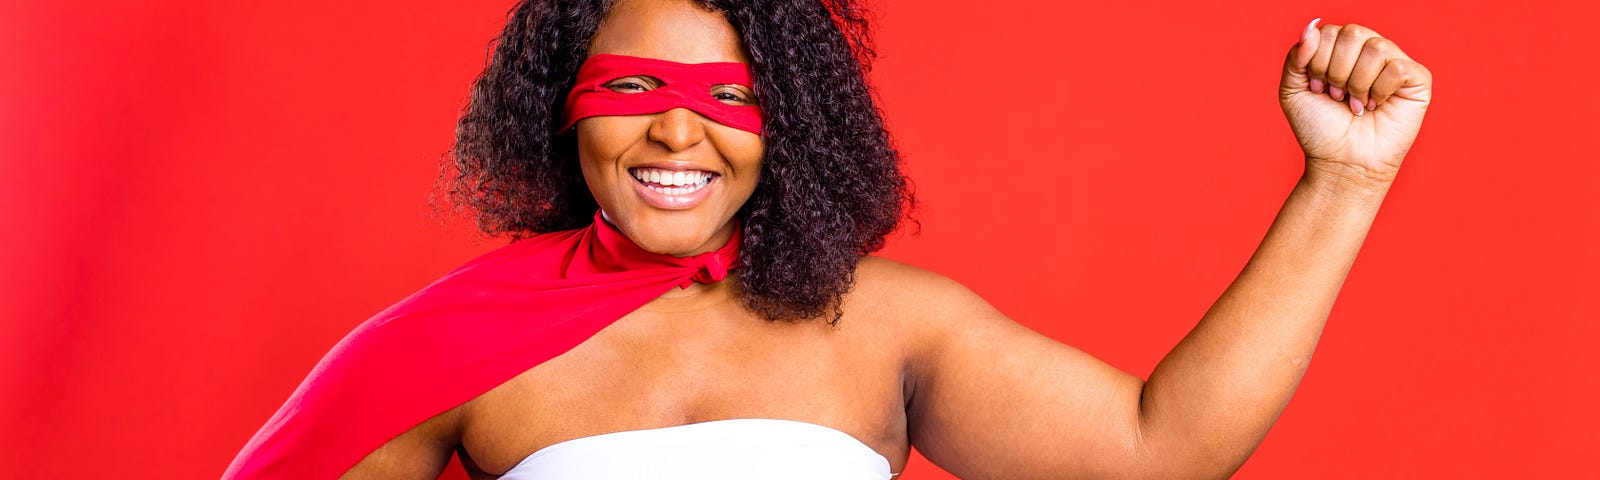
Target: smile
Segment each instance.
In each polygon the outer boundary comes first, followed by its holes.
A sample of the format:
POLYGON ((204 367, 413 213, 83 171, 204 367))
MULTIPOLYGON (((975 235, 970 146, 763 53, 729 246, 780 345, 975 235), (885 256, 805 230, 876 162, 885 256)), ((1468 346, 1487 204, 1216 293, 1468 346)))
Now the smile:
POLYGON ((630 170, 630 174, 641 183, 655 191, 670 195, 681 195, 694 192, 706 186, 717 175, 710 172, 694 170, 670 170, 655 168, 636 168, 630 170))
POLYGON ((659 208, 677 210, 692 208, 704 200, 720 175, 710 172, 698 170, 673 170, 649 167, 629 169, 629 174, 633 177, 636 190, 646 202, 659 208))

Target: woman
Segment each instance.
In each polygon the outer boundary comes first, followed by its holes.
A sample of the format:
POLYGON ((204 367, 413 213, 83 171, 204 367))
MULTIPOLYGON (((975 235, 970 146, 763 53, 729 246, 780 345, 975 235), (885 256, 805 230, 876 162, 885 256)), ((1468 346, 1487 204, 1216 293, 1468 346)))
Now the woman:
POLYGON ((1144 381, 1008 320, 958 283, 917 268, 872 256, 912 202, 864 76, 863 21, 846 1, 528 0, 513 13, 458 129, 456 194, 477 210, 484 230, 526 238, 478 259, 366 323, 339 344, 231 466, 226 477, 434 478, 456 452, 472 478, 890 478, 903 469, 912 444, 936 464, 963 478, 1225 478, 1242 465, 1282 410, 1303 374, 1334 299, 1431 99, 1431 75, 1392 43, 1360 25, 1310 25, 1288 53, 1280 89, 1281 105, 1305 153, 1306 171, 1250 263, 1197 326, 1144 381))

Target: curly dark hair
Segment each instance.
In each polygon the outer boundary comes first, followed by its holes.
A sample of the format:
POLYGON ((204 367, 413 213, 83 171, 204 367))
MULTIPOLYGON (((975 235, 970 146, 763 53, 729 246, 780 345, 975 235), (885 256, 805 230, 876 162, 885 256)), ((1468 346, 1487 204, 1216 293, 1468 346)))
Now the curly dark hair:
MULTIPOLYGON (((764 113, 762 173, 753 195, 735 215, 743 223, 739 293, 745 307, 769 320, 817 318, 831 312, 833 324, 840 318, 842 296, 852 288, 859 257, 878 250, 916 203, 866 77, 874 56, 864 9, 848 0, 692 0, 711 11, 720 12, 739 34, 752 65, 755 95, 764 113)), ((583 181, 573 135, 560 133, 564 102, 587 55, 588 46, 611 2, 607 0, 524 0, 510 11, 505 29, 491 45, 486 67, 472 87, 470 102, 459 121, 456 142, 440 176, 454 205, 472 207, 479 229, 489 235, 509 235, 513 241, 538 233, 580 228, 590 223, 598 207, 583 181)))

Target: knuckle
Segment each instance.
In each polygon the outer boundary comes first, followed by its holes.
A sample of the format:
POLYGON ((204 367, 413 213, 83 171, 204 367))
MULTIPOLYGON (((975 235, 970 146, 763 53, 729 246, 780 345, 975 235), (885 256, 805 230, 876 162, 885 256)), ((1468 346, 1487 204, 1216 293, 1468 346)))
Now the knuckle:
POLYGON ((1343 26, 1340 31, 1341 37, 1350 38, 1362 38, 1376 36, 1376 32, 1369 28, 1359 24, 1352 23, 1343 26))
POLYGON ((1412 63, 1403 60, 1399 60, 1391 63, 1388 67, 1393 69, 1395 74, 1403 77, 1412 74, 1415 69, 1412 65, 1412 63))
POLYGON ((1337 37, 1341 26, 1333 24, 1325 24, 1318 28, 1319 32, 1324 39, 1337 37))
POLYGON ((1367 39, 1363 46, 1363 54, 1369 54, 1367 53, 1383 56, 1389 56, 1395 49, 1395 44, 1391 41, 1382 37, 1372 37, 1367 39))

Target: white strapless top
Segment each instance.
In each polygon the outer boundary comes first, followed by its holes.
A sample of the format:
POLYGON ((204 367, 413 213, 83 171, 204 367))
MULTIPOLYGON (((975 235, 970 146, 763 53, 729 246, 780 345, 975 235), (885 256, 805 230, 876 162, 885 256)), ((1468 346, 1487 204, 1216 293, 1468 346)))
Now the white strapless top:
POLYGON ((788 480, 889 480, 898 474, 891 474, 889 461, 870 447, 846 433, 816 424, 788 420, 747 418, 722 420, 659 428, 608 433, 561 442, 534 452, 501 476, 501 480, 603 480, 626 479, 690 480, 753 479, 788 480))

